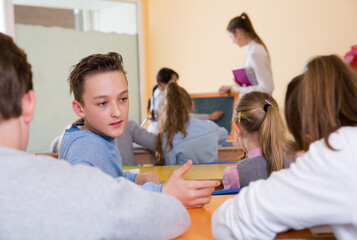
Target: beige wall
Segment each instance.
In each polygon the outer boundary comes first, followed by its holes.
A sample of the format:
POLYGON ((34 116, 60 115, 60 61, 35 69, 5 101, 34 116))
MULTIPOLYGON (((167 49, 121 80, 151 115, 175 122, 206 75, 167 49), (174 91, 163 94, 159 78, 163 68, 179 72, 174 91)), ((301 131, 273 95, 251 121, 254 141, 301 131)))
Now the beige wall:
POLYGON ((147 0, 146 4, 147 18, 146 44, 147 48, 147 99, 154 84, 157 71, 164 66, 170 67, 176 70, 180 75, 179 83, 190 92, 210 92, 215 91, 223 84, 231 84, 233 78, 231 69, 241 65, 245 56, 245 49, 233 45, 225 29, 229 20, 244 11, 248 13, 257 32, 266 44, 271 55, 275 88, 273 95, 278 101, 281 107, 285 96, 286 85, 293 77, 301 72, 306 61, 314 55, 329 54, 335 54, 344 55, 349 49, 351 45, 357 42, 357 0, 252 0, 248 1, 238 0, 147 0))

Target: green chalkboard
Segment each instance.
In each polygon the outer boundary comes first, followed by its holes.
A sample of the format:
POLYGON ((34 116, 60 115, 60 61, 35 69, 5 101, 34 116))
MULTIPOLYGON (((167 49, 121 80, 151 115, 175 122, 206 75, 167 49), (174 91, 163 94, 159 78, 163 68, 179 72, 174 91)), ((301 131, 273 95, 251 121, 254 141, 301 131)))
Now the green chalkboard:
POLYGON ((219 111, 220 110, 224 112, 220 119, 214 121, 216 124, 227 129, 228 133, 232 132, 231 131, 232 125, 232 116, 234 104, 234 100, 235 100, 233 96, 221 96, 217 97, 196 97, 198 98, 193 97, 192 100, 193 100, 195 109, 194 108, 194 113, 198 113, 209 114, 215 111, 219 111))

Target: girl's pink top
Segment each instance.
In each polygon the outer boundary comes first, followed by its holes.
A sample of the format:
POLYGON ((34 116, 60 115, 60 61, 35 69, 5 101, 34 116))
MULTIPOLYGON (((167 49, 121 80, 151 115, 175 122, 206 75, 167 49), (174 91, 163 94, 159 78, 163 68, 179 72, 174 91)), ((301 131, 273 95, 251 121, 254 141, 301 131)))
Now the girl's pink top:
MULTIPOLYGON (((228 189, 239 188, 240 186, 239 176, 237 168, 237 166, 232 166, 228 167, 224 170, 222 179, 224 187, 224 189, 228 189)), ((249 152, 248 153, 248 158, 256 157, 258 156, 262 156, 262 151, 260 147, 255 149, 254 149, 249 152)))
POLYGON ((300 157, 303 156, 303 152, 299 152, 301 151, 297 152, 296 153, 296 157, 300 157))

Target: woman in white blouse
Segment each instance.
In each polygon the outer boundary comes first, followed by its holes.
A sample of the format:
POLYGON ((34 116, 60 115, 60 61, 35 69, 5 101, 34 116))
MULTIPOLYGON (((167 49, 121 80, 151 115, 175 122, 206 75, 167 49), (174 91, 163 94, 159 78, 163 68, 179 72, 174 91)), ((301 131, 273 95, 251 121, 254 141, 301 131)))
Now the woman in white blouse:
POLYGON ((241 15, 232 19, 227 26, 227 30, 234 43, 241 47, 247 47, 247 54, 243 64, 241 68, 253 68, 257 82, 257 85, 249 86, 240 86, 237 82, 233 85, 224 85, 220 87, 219 92, 226 92, 231 91, 244 94, 248 92, 257 91, 265 92, 272 95, 274 88, 270 58, 267 48, 255 31, 251 22, 247 14, 243 12, 241 15))

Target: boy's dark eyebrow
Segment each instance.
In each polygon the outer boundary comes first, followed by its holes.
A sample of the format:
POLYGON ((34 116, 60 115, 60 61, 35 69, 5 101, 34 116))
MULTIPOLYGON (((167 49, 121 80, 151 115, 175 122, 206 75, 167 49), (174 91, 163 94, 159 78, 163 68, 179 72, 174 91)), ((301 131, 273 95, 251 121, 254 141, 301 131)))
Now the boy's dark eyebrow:
MULTIPOLYGON (((93 97, 93 99, 98 99, 108 97, 105 95, 101 95, 93 97)), ((128 93, 128 89, 125 90, 120 93, 119 94, 120 97, 122 95, 128 93)))

